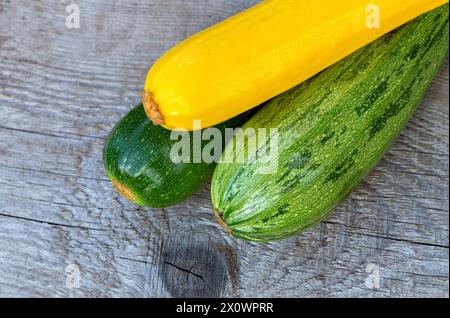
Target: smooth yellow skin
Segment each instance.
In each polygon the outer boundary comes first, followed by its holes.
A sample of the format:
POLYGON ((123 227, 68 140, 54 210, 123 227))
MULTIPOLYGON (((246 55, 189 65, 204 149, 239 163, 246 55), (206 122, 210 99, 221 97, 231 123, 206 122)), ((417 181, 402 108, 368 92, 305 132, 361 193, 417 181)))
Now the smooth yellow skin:
POLYGON ((191 37, 171 49, 159 59, 149 71, 145 85, 145 91, 150 94, 157 105, 164 121, 163 126, 169 129, 182 129, 193 130, 193 120, 201 120, 201 127, 205 128, 217 124, 246 111, 295 86, 379 37, 412 19, 447 2, 443 0, 380 0, 372 1, 350 0, 267 0, 191 37), (380 21, 379 28, 368 28, 367 23, 377 13, 367 4, 376 4, 380 10, 380 21))

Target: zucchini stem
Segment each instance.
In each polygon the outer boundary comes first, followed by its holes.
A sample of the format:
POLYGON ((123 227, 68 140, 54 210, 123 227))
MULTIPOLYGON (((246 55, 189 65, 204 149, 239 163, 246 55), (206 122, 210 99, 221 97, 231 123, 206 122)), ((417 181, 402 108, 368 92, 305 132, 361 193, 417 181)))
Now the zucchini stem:
POLYGON ((113 179, 111 179, 112 182, 114 186, 117 190, 123 197, 129 201, 136 203, 136 197, 134 193, 129 189, 125 186, 119 182, 113 179))
POLYGON ((230 227, 226 224, 226 222, 223 217, 223 214, 213 206, 213 213, 218 222, 221 226, 227 233, 227 234, 232 235, 232 231, 230 227))
POLYGON ((142 94, 142 101, 146 115, 150 118, 155 125, 159 125, 163 126, 164 124, 164 119, 160 111, 159 106, 154 100, 151 92, 148 92, 144 90, 142 94))

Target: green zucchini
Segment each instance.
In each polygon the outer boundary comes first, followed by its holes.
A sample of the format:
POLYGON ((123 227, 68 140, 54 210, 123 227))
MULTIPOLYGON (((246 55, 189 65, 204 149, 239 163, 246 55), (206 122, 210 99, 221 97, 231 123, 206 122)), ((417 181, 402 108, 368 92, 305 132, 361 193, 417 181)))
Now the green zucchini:
POLYGON ((250 154, 244 162, 218 163, 212 181, 212 200, 214 213, 221 225, 234 236, 253 241, 268 241, 282 239, 302 231, 320 221, 351 192, 377 163, 412 115, 446 56, 448 49, 448 3, 410 22, 363 48, 304 83, 271 100, 241 128, 278 128, 278 155, 270 159, 278 161, 277 170, 272 174, 260 173, 266 164, 257 159, 263 154, 270 153, 270 139, 268 134, 257 141, 258 147, 250 148, 250 141, 258 139, 259 130, 247 139, 234 137, 223 153, 222 158, 238 158, 243 151, 250 154))
MULTIPOLYGON (((137 204, 155 208, 163 208, 179 203, 191 195, 213 172, 216 159, 212 163, 201 160, 194 161, 194 146, 198 147, 194 140, 192 132, 183 132, 190 135, 190 159, 188 163, 181 162, 175 163, 171 158, 171 149, 181 139, 171 140, 171 132, 159 126, 154 125, 147 117, 141 103, 133 109, 114 127, 106 141, 103 154, 103 160, 106 171, 113 184, 121 195, 127 199, 137 204)), ((215 127, 220 129, 222 133, 226 127, 233 128, 238 126, 250 118, 251 112, 248 112, 215 127)), ((225 140, 216 140, 211 138, 211 141, 201 140, 201 152, 205 146, 211 143, 221 142, 225 145, 225 140)), ((217 157, 221 156, 219 151, 217 157)))

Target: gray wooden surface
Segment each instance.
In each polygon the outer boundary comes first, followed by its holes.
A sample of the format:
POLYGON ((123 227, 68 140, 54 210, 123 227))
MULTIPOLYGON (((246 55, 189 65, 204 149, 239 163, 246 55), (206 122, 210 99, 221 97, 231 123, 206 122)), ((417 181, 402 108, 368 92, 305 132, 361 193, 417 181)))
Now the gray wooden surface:
POLYGON ((447 62, 433 83, 424 101, 402 135, 379 165, 349 199, 325 221, 303 234, 284 241, 264 245, 248 243, 227 237, 214 220, 210 210, 209 184, 184 203, 168 209, 138 208, 124 201, 113 189, 102 167, 102 150, 105 137, 115 122, 137 103, 148 68, 165 50, 189 35, 257 2, 248 0, 72 0, 80 9, 80 29, 65 28, 67 1, 47 0, 0 0, 0 296, 105 297, 205 296, 286 297, 416 297, 449 297, 449 137, 448 133, 449 71, 447 62), (79 270, 79 288, 73 281, 75 265, 79 270), (379 272, 379 287, 375 276, 379 272))

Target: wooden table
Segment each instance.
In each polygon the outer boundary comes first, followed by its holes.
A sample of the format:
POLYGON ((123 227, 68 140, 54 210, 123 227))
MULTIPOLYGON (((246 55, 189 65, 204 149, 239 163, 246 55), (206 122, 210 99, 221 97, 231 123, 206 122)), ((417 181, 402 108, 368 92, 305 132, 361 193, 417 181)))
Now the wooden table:
POLYGON ((325 221, 303 234, 284 241, 268 244, 253 244, 227 237, 212 217, 208 183, 188 201, 168 209, 140 208, 126 202, 113 190, 102 166, 102 151, 105 137, 115 123, 137 103, 148 68, 166 50, 187 36, 254 4, 257 0, 73 0, 80 8, 80 28, 66 28, 66 1, 50 0, 0 1, 0 296, 112 297, 198 296, 279 297, 402 297, 449 297, 449 141, 448 134, 449 70, 447 62, 433 83, 422 105, 387 155, 358 189, 325 221))

